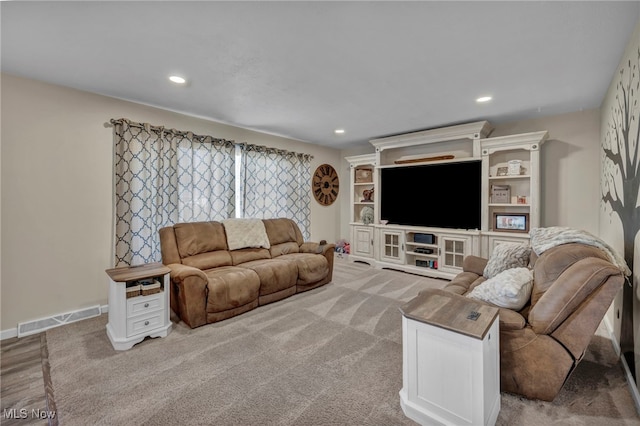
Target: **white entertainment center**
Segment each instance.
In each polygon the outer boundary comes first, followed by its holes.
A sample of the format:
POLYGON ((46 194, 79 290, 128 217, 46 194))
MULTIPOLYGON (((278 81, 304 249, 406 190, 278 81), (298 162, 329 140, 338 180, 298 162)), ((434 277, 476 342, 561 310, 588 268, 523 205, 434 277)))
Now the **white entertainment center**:
MULTIPOLYGON (((487 257, 499 242, 526 242, 529 237, 528 230, 540 225, 540 148, 548 137, 548 132, 544 131, 496 137, 488 137, 493 129, 488 121, 470 123, 370 140, 376 153, 346 157, 350 167, 350 236, 351 246, 350 261, 361 261, 380 268, 391 268, 433 277, 452 278, 461 271, 463 258, 470 254, 487 257), (467 162, 479 161, 481 165, 480 188, 480 226, 473 229, 462 229, 387 223, 381 215, 382 187, 381 177, 383 169, 467 162)), ((420 197, 420 189, 429 185, 447 185, 446 181, 432 182, 407 182, 405 187, 397 188, 409 197, 415 196, 415 209, 439 208, 437 199, 420 197)))

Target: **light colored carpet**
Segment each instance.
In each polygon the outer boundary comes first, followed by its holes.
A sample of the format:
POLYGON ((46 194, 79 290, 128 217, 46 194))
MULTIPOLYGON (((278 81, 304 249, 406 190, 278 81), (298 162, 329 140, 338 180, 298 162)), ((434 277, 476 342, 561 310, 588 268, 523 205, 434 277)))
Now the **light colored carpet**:
MULTIPOLYGON (((116 352, 106 336, 107 315, 47 330, 51 374, 60 424, 65 425, 363 425, 414 425, 401 411, 398 393, 402 386, 402 347, 400 306, 415 297, 421 289, 442 287, 447 282, 336 260, 333 283, 254 310, 232 319, 191 330, 182 323, 177 323, 168 337, 161 339, 147 339, 128 351, 116 352)), ((599 334, 594 339, 585 358, 554 402, 529 401, 514 395, 502 394, 502 408, 498 421, 499 425, 640 425, 629 391, 609 340, 599 334)))

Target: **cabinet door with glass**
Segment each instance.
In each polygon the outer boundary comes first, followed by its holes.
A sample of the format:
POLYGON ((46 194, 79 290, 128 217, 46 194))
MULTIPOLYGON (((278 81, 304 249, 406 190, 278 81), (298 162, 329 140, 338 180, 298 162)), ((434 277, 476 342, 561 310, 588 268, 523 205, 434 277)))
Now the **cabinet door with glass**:
POLYGON ((380 230, 380 260, 383 261, 397 263, 404 263, 404 232, 397 230, 380 230))
POLYGON ((458 273, 462 271, 464 257, 470 254, 471 244, 471 237, 441 234, 439 237, 440 246, 439 244, 440 259, 439 268, 442 272, 458 273))

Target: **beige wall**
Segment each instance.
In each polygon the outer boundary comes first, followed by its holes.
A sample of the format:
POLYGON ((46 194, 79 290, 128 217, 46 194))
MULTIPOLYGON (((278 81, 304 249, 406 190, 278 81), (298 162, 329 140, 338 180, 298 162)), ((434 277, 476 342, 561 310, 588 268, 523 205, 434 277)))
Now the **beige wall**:
POLYGON ((600 121, 599 109, 585 111, 497 125, 491 136, 497 136, 546 130, 549 132, 549 138, 543 145, 541 151, 541 226, 568 226, 597 233, 598 229, 599 201, 599 167, 600 161, 599 138, 600 121))
MULTIPOLYGON (((217 137, 313 154, 312 169, 323 163, 332 164, 338 171, 342 160, 339 151, 297 141, 255 132, 111 98, 2 74, 1 79, 2 150, 1 157, 1 290, 0 330, 5 331, 16 327, 17 323, 66 312, 97 304, 107 304, 107 277, 104 271, 112 266, 112 165, 113 129, 104 125, 112 118, 124 118, 217 137)), ((339 236, 340 209, 338 203, 328 207, 322 207, 312 199, 311 210, 311 240, 325 239, 333 243, 339 236)))
MULTIPOLYGON (((569 226, 597 233, 599 209, 599 166, 600 162, 599 127, 600 118, 599 109, 496 125, 490 137, 546 130, 549 132, 549 138, 542 147, 541 158, 541 189, 542 195, 541 226, 569 226)), ((340 230, 345 239, 349 236, 348 218, 349 218, 348 191, 343 191, 340 230)), ((342 151, 343 160, 342 173, 346 174, 349 168, 344 156, 375 153, 372 145, 342 151)))

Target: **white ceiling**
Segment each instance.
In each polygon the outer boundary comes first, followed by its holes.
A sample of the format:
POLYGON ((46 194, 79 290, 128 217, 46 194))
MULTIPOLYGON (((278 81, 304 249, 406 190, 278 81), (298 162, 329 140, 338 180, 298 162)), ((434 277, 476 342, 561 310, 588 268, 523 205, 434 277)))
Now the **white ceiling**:
POLYGON ((496 123, 599 107, 640 14, 640 2, 483 2, 415 2, 292 2, 155 2, 1 2, 1 71, 305 141, 340 148, 388 135, 483 119, 496 123), (181 74, 189 80, 185 88, 167 81, 169 74, 181 74), (495 98, 491 103, 477 105, 474 98, 489 94, 495 98), (345 128, 345 135, 334 135, 335 128, 345 128))

